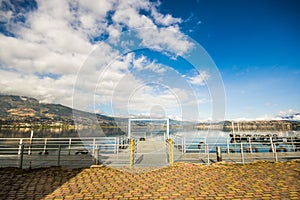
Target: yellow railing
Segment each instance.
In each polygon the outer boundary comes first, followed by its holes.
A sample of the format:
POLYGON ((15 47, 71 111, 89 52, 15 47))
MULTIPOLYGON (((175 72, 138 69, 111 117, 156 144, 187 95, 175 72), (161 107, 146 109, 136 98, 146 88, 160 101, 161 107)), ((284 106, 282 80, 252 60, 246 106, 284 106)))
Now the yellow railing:
POLYGON ((173 166, 174 163, 173 158, 173 143, 172 138, 170 138, 168 139, 169 147, 169 156, 170 166, 173 166))
POLYGON ((135 149, 135 140, 133 139, 131 139, 130 148, 130 167, 132 168, 134 163, 134 159, 135 149))

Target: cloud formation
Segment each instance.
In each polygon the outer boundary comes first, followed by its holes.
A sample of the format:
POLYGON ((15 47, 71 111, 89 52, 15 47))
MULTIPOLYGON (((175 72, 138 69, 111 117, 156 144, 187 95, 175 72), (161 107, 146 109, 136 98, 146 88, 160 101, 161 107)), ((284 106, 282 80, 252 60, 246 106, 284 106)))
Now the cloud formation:
POLYGON ((300 112, 298 111, 296 111, 292 109, 287 109, 289 110, 280 111, 278 114, 277 118, 284 119, 299 120, 300 120, 300 112))
MULTIPOLYGON (((81 65, 92 50, 100 43, 106 39, 117 38, 124 29, 147 27, 156 27, 160 25, 164 28, 171 28, 182 21, 169 15, 165 15, 158 12, 157 8, 158 4, 145 0, 139 1, 135 0, 125 1, 109 0, 100 2, 96 0, 74 1, 49 0, 25 1, 22 5, 19 1, 3 0, 1 4, 0 20, 3 25, 0 37, 0 72, 1 76, 0 83, 0 90, 4 93, 10 93, 24 95, 31 95, 47 102, 60 103, 71 106, 70 96, 72 95, 72 85, 76 79, 76 75, 81 65), (148 14, 141 14, 142 11, 148 14)), ((148 68, 152 68, 157 71, 164 71, 155 65, 149 65, 148 68)), ((155 34, 161 33, 158 27, 156 33, 152 33, 151 37, 155 37, 155 34)), ((177 34, 181 34, 178 28, 174 28, 177 34)), ((109 54, 111 53, 109 47, 105 51, 109 54)))
POLYGON ((198 85, 205 85, 205 80, 206 82, 209 78, 211 76, 207 73, 209 72, 203 71, 201 72, 199 72, 201 73, 194 76, 188 77, 189 80, 191 84, 198 85))
POLYGON ((123 38, 124 33, 134 30, 136 39, 141 46, 155 50, 167 56, 174 61, 179 56, 188 55, 195 45, 181 32, 179 27, 182 19, 173 17, 169 14, 163 14, 159 12, 159 3, 146 0, 130 0, 126 1, 110 0, 105 1, 91 0, 69 0, 65 1, 57 0, 27 0, 22 6, 18 1, 2 0, 0 18, 1 22, 0 39, 0 89, 2 93, 35 97, 43 102, 57 103, 88 111, 120 116, 142 115, 155 117, 155 109, 163 110, 166 117, 197 121, 199 113, 199 104, 207 103, 210 95, 207 90, 203 91, 200 87, 205 85, 206 81, 210 79, 210 71, 198 71, 192 70, 183 74, 167 64, 161 63, 155 59, 129 51, 124 54, 120 49, 125 49, 136 41, 127 40, 123 38), (120 48, 115 47, 120 44, 120 48))

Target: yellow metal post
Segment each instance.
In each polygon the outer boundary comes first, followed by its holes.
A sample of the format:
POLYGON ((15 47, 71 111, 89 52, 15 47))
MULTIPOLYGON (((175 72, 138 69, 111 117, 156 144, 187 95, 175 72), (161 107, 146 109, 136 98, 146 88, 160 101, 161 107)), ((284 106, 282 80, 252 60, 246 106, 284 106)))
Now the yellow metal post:
POLYGON ((172 143, 173 145, 172 138, 169 138, 169 149, 170 153, 169 151, 170 160, 169 158, 170 162, 170 166, 173 166, 174 162, 173 161, 173 147, 172 143))
POLYGON ((132 168, 133 167, 134 159, 134 144, 135 146, 134 142, 135 143, 134 139, 131 139, 130 152, 130 167, 132 168))

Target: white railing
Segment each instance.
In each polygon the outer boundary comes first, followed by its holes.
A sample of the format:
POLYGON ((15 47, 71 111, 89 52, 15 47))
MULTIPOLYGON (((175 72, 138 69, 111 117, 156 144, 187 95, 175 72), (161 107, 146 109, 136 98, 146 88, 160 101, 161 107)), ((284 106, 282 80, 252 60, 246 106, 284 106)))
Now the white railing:
POLYGON ((174 143, 174 147, 178 149, 181 153, 186 155, 178 159, 184 161, 184 157, 189 157, 189 161, 195 160, 193 161, 198 163, 199 159, 206 163, 216 160, 216 147, 220 147, 222 152, 223 161, 236 162, 242 163, 251 162, 258 160, 273 160, 271 161, 285 160, 297 158, 300 158, 300 143, 299 139, 295 138, 289 138, 285 139, 274 137, 269 137, 262 141, 253 140, 251 137, 242 140, 236 141, 230 141, 229 139, 209 138, 209 140, 205 138, 186 138, 182 136, 172 135, 174 143), (218 142, 211 142, 216 141, 218 142))
MULTIPOLYGON (((82 167, 89 166, 95 163, 109 164, 122 166, 126 165, 130 165, 130 143, 128 137, 106 137, 66 138, 0 138, 0 167, 16 167, 20 166, 31 167, 36 167, 55 166, 59 165, 71 167, 82 167)), ((172 143, 172 149, 174 161, 205 163, 216 162, 216 147, 220 147, 223 161, 243 163, 252 162, 258 160, 282 161, 291 159, 300 158, 300 141, 296 138, 285 138, 271 137, 259 141, 250 137, 239 141, 233 141, 229 139, 195 138, 187 138, 183 136, 171 135, 172 143)), ((165 150, 169 151, 170 146, 165 150)))
MULTIPOLYGON (((128 141, 126 137, 88 137, 84 138, 32 138, 34 139, 26 138, 0 138, 0 167, 14 167, 19 166, 20 158, 23 157, 22 163, 24 166, 31 167, 36 167, 57 165, 74 166, 74 167, 81 166, 87 166, 91 165, 96 161, 98 163, 103 161, 107 158, 121 160, 128 148, 128 141)), ((126 159, 123 163, 127 162, 127 157, 122 159, 126 159)))

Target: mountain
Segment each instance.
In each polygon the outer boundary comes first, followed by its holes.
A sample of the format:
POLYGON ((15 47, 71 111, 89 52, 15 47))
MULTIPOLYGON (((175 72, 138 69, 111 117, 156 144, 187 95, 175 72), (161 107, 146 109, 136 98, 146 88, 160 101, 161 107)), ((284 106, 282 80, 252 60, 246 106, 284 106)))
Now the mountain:
MULTIPOLYGON (((5 126, 5 125, 12 126, 23 126, 27 127, 32 125, 37 126, 61 126, 65 125, 69 126, 74 125, 74 118, 73 114, 75 113, 75 119, 79 124, 86 125, 93 125, 93 119, 96 119, 94 114, 73 109, 69 107, 58 104, 53 104, 41 103, 36 99, 28 97, 22 96, 8 95, 4 95, 0 94, 0 125, 5 126)), ((99 115, 95 115, 100 124, 105 125, 114 126, 115 124, 113 118, 107 116, 99 115)))
POLYGON ((223 125, 223 130, 226 131, 232 131, 233 129, 236 131, 251 131, 255 130, 266 131, 293 131, 300 130, 300 125, 299 121, 287 120, 282 119, 278 119, 276 120, 262 120, 242 121, 225 121, 223 125))
MULTIPOLYGON (((63 105, 57 104, 53 104, 41 103, 36 99, 30 97, 22 96, 8 95, 4 95, 0 94, 0 126, 17 127, 45 126, 55 127, 68 126, 75 126, 76 121, 76 125, 91 126, 95 126, 99 125, 103 128, 108 129, 113 129, 118 128, 117 126, 127 127, 128 118, 114 117, 107 116, 99 114, 95 114, 74 109, 63 105)), ((186 122, 182 122, 174 120, 170 120, 170 125, 176 126, 185 125, 191 125, 191 123, 186 122)))
MULTIPOLYGON (((100 125, 102 128, 111 129, 122 127, 126 129, 127 125, 127 118, 123 118, 113 117, 81 111, 63 105, 42 103, 36 99, 24 96, 6 95, 0 94, 0 127, 24 127, 39 126, 62 127, 62 126, 73 127, 78 124, 85 126, 96 126, 100 125)), ((264 120, 260 121, 242 121, 234 123, 234 128, 242 130, 300 130, 300 123, 299 121, 300 113, 289 116, 285 116, 277 120, 272 120, 268 121, 264 120)), ((208 122, 195 124, 195 123, 183 121, 179 121, 170 119, 170 125, 177 128, 183 128, 212 129, 222 129, 226 131, 232 131, 232 121, 225 121, 217 123, 210 123, 208 122)))
POLYGON ((276 117, 286 120, 297 121, 300 121, 300 113, 296 113, 292 114, 288 114, 279 116, 276 117))

